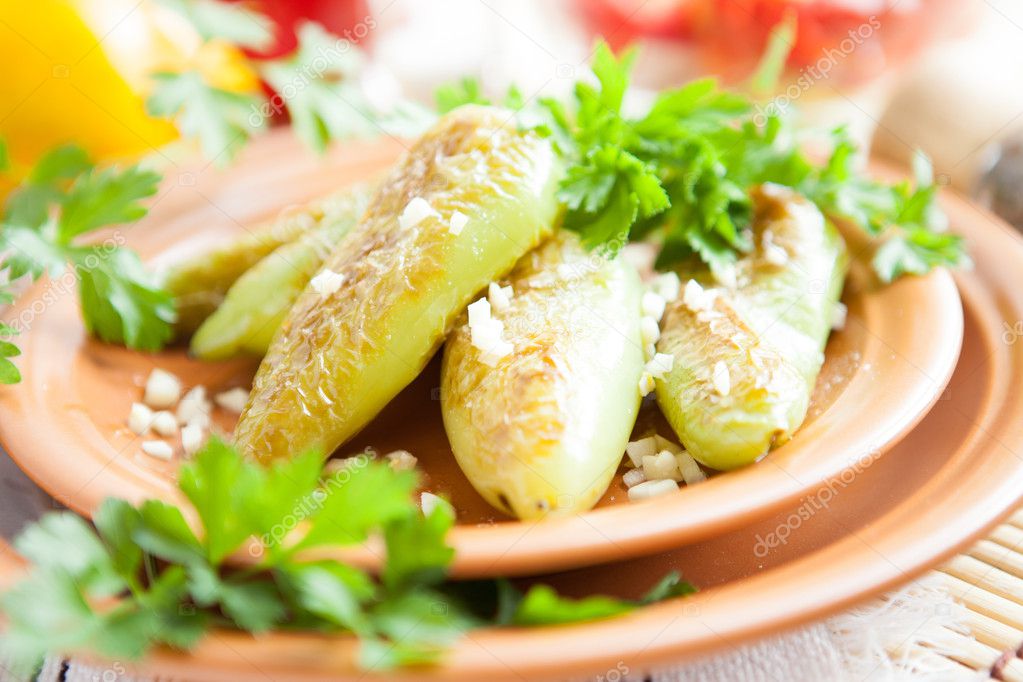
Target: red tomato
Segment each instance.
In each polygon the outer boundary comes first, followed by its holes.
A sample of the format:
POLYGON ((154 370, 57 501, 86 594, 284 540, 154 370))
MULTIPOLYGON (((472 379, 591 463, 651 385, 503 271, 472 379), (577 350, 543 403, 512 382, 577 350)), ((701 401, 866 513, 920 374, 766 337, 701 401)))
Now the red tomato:
POLYGON ((615 50, 634 42, 638 36, 670 39, 690 39, 694 13, 703 0, 650 0, 637 6, 636 0, 577 0, 576 4, 582 18, 593 32, 602 36, 615 50))
POLYGON ((370 14, 366 0, 258 0, 253 7, 270 17, 275 24, 275 42, 270 48, 262 52, 251 54, 257 58, 274 58, 290 52, 296 47, 296 29, 303 21, 313 21, 322 25, 327 31, 356 43, 365 43, 377 24, 370 14))
POLYGON ((816 68, 828 71, 828 77, 847 82, 865 80, 913 55, 950 28, 962 28, 975 13, 977 0, 727 0, 652 0, 638 8, 625 0, 580 0, 580 9, 596 33, 603 33, 613 46, 618 47, 644 37, 672 38, 693 42, 708 60, 707 68, 732 83, 748 78, 763 55, 771 30, 791 14, 797 19, 797 34, 787 63, 791 72, 816 68))

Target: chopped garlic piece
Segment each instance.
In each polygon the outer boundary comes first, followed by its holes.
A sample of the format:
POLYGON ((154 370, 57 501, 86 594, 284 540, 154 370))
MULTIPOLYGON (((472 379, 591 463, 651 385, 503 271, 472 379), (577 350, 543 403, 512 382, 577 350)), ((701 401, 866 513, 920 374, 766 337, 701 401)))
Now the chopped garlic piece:
POLYGON ((642 466, 642 458, 648 455, 657 455, 657 444, 654 440, 653 435, 649 438, 642 438, 637 441, 630 441, 625 447, 625 454, 629 456, 629 460, 632 462, 632 466, 642 466))
POLYGON ((142 451, 146 454, 155 458, 163 460, 170 460, 173 454, 173 450, 169 444, 161 440, 144 441, 141 446, 142 451))
POLYGON ((195 419, 197 415, 208 415, 211 411, 212 407, 206 397, 206 391, 205 387, 201 385, 197 385, 185 393, 177 407, 176 415, 180 424, 186 424, 191 422, 195 419))
POLYGON ((452 234, 457 235, 461 233, 468 222, 468 217, 464 214, 457 210, 455 210, 451 215, 449 222, 449 230, 452 234))
POLYGON ((236 387, 217 394, 214 398, 215 403, 222 408, 232 413, 239 414, 243 411, 249 397, 249 391, 241 387, 236 387))
POLYGON ((643 457, 643 464, 642 469, 647 480, 654 480, 669 479, 675 481, 682 481, 682 476, 674 454, 667 450, 663 450, 655 455, 643 457))
POLYGON ((130 409, 128 421, 128 425, 131 431, 138 435, 144 435, 149 429, 151 425, 153 416, 153 411, 148 407, 141 403, 133 403, 130 409))
POLYGON ((657 454, 657 445, 654 437, 648 437, 627 443, 626 448, 626 453, 634 467, 642 467, 642 457, 657 454))
POLYGON ((198 413, 189 420, 186 425, 191 425, 196 426, 201 429, 208 430, 212 424, 211 416, 207 413, 198 413))
POLYGON ((695 459, 688 453, 683 451, 675 455, 678 467, 686 484, 691 485, 706 480, 707 476, 699 466, 695 459))
POLYGON ((737 287, 737 271, 734 264, 728 264, 713 272, 714 279, 720 284, 728 288, 733 289, 737 287))
POLYGON ((648 291, 643 294, 641 301, 641 307, 643 315, 653 318, 656 321, 660 321, 663 316, 666 305, 665 299, 652 291, 648 291))
POLYGON ((639 390, 642 397, 649 395, 654 389, 656 385, 654 378, 649 372, 644 371, 641 376, 639 383, 639 390))
POLYGON ((473 327, 487 323, 491 318, 491 307, 489 302, 484 297, 470 304, 467 309, 468 315, 468 323, 471 331, 473 327))
POLYGON ((493 311, 499 312, 507 308, 510 304, 512 290, 511 286, 502 287, 495 282, 490 282, 488 289, 488 300, 493 311))
POLYGON ((180 398, 182 389, 180 380, 172 374, 160 369, 154 369, 149 376, 146 383, 143 401, 147 406, 157 409, 169 408, 176 404, 180 398))
POLYGON ((637 468, 626 472, 623 476, 623 483, 629 488, 639 484, 647 480, 643 468, 637 468))
POLYGON ((681 283, 678 275, 674 272, 667 272, 659 275, 655 278, 650 289, 667 301, 673 301, 678 298, 681 287, 681 283))
POLYGON ((359 462, 361 456, 350 456, 350 457, 330 459, 325 464, 322 471, 322 477, 328 477, 354 466, 359 462))
POLYGON ((645 316, 641 318, 640 330, 642 343, 646 346, 654 344, 659 340, 661 332, 657 320, 651 317, 645 316))
POLYGON ((831 319, 831 329, 836 330, 840 330, 844 329, 847 319, 848 309, 846 305, 837 301, 833 309, 831 319))
POLYGON ((177 434, 178 430, 178 423, 176 417, 170 411, 159 411, 153 415, 152 422, 152 428, 159 436, 169 437, 177 434))
POLYGON ((181 439, 183 450, 186 456, 192 456, 203 446, 203 429, 198 424, 190 423, 181 428, 181 439))
POLYGON ((329 269, 324 269, 310 280, 311 287, 320 295, 326 297, 331 295, 338 291, 347 278, 343 273, 336 273, 329 269))
POLYGON ((708 311, 712 309, 717 293, 712 289, 704 289, 696 280, 690 279, 686 283, 683 294, 683 303, 686 307, 695 312, 708 311))
POLYGON ((789 259, 788 254, 782 247, 772 244, 764 248, 764 258, 766 262, 772 265, 780 267, 786 265, 789 259))
POLYGON ((504 327, 502 321, 491 318, 491 306, 487 299, 481 298, 468 306, 469 327, 471 344, 481 351, 480 361, 492 368, 504 357, 511 353, 514 349, 511 343, 505 341, 502 337, 504 327))
POLYGON ((769 229, 765 229, 762 234, 762 244, 764 260, 771 265, 779 266, 783 266, 788 263, 789 257, 788 252, 782 247, 773 241, 773 232, 769 229))
POLYGON ((672 371, 674 363, 674 356, 670 354, 660 353, 656 353, 651 360, 646 363, 645 370, 656 379, 663 379, 665 374, 672 371))
POLYGON ((411 470, 415 468, 418 460, 406 450, 397 450, 387 454, 386 458, 389 462, 392 469, 396 471, 400 471, 411 470))
POLYGON ((678 485, 675 481, 669 480, 656 480, 643 482, 628 489, 628 494, 630 501, 637 501, 660 496, 678 491, 678 485))
POLYGON ((426 200, 420 197, 413 197, 405 207, 402 213, 399 217, 399 226, 403 229, 414 227, 429 217, 439 217, 439 215, 426 200))
POLYGON ((666 450, 674 454, 680 453, 684 451, 680 445, 669 440, 659 435, 654 436, 656 451, 662 451, 666 450))
POLYGON ((731 387, 730 378, 730 374, 727 366, 724 361, 719 361, 714 365, 712 382, 715 390, 720 396, 728 396, 731 387))
POLYGON ((432 513, 438 506, 447 504, 443 499, 436 495, 428 492, 422 492, 420 499, 420 504, 422 512, 424 516, 430 516, 432 513))

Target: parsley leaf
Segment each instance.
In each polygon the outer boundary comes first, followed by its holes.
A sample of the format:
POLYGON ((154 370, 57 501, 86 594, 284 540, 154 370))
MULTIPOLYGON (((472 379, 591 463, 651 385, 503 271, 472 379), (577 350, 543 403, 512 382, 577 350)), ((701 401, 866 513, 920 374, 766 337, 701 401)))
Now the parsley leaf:
POLYGON ((454 521, 454 510, 444 502, 425 518, 412 497, 416 476, 367 459, 321 480, 321 457, 312 452, 268 469, 241 457, 233 448, 215 438, 182 469, 178 486, 194 507, 194 515, 162 501, 148 500, 137 507, 120 500, 106 500, 95 516, 96 530, 69 512, 48 515, 24 531, 15 544, 34 564, 25 579, 0 596, 0 606, 10 622, 0 641, 3 653, 19 671, 31 670, 45 654, 89 650, 101 656, 137 658, 159 643, 188 650, 213 626, 229 626, 256 633, 275 627, 351 632, 360 638, 359 663, 365 669, 382 670, 399 665, 424 665, 437 662, 445 649, 472 627, 487 625, 564 623, 621 614, 641 603, 688 593, 691 589, 670 575, 641 602, 598 597, 577 600, 560 597, 549 587, 537 586, 524 596, 506 581, 442 582, 454 553, 444 540, 454 521), (387 555, 379 581, 359 568, 332 560, 303 558, 304 547, 342 546, 382 533, 387 555), (256 542, 261 562, 242 567, 228 561, 229 554, 248 540, 256 542), (479 615, 480 593, 497 601, 490 615, 479 615))
POLYGON ((696 592, 696 588, 691 584, 683 580, 678 572, 672 572, 666 575, 645 594, 639 601, 640 604, 650 604, 662 601, 666 599, 682 597, 687 596, 696 592))
POLYGON ((77 236, 104 226, 132 222, 144 216, 148 210, 138 202, 156 193, 160 175, 136 166, 120 170, 111 167, 101 170, 87 169, 79 175, 62 201, 62 208, 57 228, 57 237, 60 242, 67 244, 77 236))
MULTIPOLYGON (((807 195, 828 217, 844 220, 884 239, 874 264, 879 276, 886 281, 905 273, 921 273, 938 266, 967 263, 962 240, 946 233, 929 171, 921 164, 915 189, 903 183, 893 187, 866 177, 855 164, 855 148, 842 128, 833 132, 833 150, 827 163, 818 165, 800 149, 790 123, 775 113, 755 110, 749 98, 720 90, 713 80, 699 80, 659 94, 645 114, 633 118, 622 110, 634 53, 629 51, 617 59, 605 43, 598 42, 591 66, 593 78, 577 81, 571 101, 543 99, 529 128, 549 137, 568 165, 558 196, 567 209, 563 226, 579 233, 587 246, 615 251, 628 239, 649 239, 661 245, 658 266, 664 267, 696 255, 720 275, 752 247, 746 236, 753 215, 749 190, 766 182, 787 185, 807 195)), ((772 32, 772 50, 763 60, 758 79, 762 86, 773 80, 787 53, 794 26, 789 18, 772 32)), ((478 87, 464 81, 460 87, 443 89, 437 97, 445 108, 458 99, 479 99, 478 87)))
POLYGON ((260 64, 260 74, 277 93, 271 104, 276 107, 286 107, 295 133, 308 146, 316 152, 323 152, 330 141, 354 138, 369 138, 384 134, 405 136, 418 134, 434 117, 429 111, 409 101, 399 100, 381 103, 370 97, 361 78, 365 60, 363 53, 348 41, 331 34, 316 22, 306 22, 298 28, 298 48, 290 55, 260 64))
POLYGON ((53 206, 61 202, 70 180, 92 168, 92 163, 84 149, 76 145, 65 145, 51 150, 42 156, 30 172, 27 179, 9 195, 3 214, 3 221, 8 224, 25 227, 38 228, 46 221, 53 206))
POLYGON ((632 605, 617 599, 600 596, 595 596, 577 600, 560 596, 549 585, 537 584, 528 591, 519 604, 512 618, 512 623, 521 626, 549 625, 601 619, 623 614, 633 609, 632 605))
MULTIPOLYGON (((434 96, 437 113, 444 114, 460 106, 470 104, 489 105, 493 102, 485 95, 481 84, 477 78, 471 77, 466 77, 454 83, 440 86, 435 90, 434 96)), ((512 110, 521 110, 525 105, 525 100, 523 94, 519 88, 513 84, 509 87, 501 104, 505 107, 512 110)))
POLYGON ((478 104, 482 105, 491 104, 484 94, 481 84, 477 78, 466 77, 454 83, 443 85, 437 88, 434 95, 438 113, 444 114, 460 106, 467 104, 478 104))
POLYGON ((260 111, 261 97, 219 89, 207 83, 199 72, 194 70, 180 73, 163 72, 152 74, 156 86, 146 102, 147 110, 151 115, 174 118, 181 133, 198 139, 204 155, 222 166, 228 163, 252 136, 266 125, 260 111))
MULTIPOLYGON (((53 277, 61 276, 69 263, 77 276, 81 309, 86 328, 104 341, 123 343, 132 348, 156 350, 169 341, 175 313, 172 298, 157 285, 135 253, 123 247, 123 236, 118 232, 101 243, 80 243, 80 239, 98 229, 137 221, 147 212, 141 201, 155 194, 160 176, 137 165, 124 168, 95 168, 84 149, 70 144, 48 152, 37 163, 20 186, 11 193, 0 215, 0 248, 6 252, 0 267, 11 281, 27 276, 37 280, 44 272, 53 277)), ((0 351, 0 383, 14 383, 21 378, 8 358, 17 355, 17 349, 7 341, 0 351)), ((0 332, 1 337, 11 337, 17 330, 6 326, 0 332)))
MULTIPOLYGON (((9 358, 20 355, 20 349, 14 344, 8 341, 0 341, 0 384, 15 384, 21 381, 21 374, 17 367, 9 358)), ((5 324, 0 327, 0 335, 12 335, 16 333, 12 328, 5 324)))
POLYGON ((260 481, 255 467, 248 466, 221 440, 213 438, 207 446, 201 450, 193 460, 181 467, 178 477, 178 485, 196 510, 206 531, 204 542, 208 560, 213 564, 217 564, 241 545, 256 530, 251 520, 245 516, 245 510, 240 501, 252 497, 260 481))
POLYGON ((372 530, 381 528, 392 522, 409 515, 409 499, 416 484, 416 476, 410 471, 393 472, 387 464, 369 461, 363 467, 346 469, 325 478, 325 492, 318 496, 318 511, 311 519, 311 526, 298 545, 301 549, 322 545, 344 546, 364 541, 372 530))
POLYGON ((172 296, 159 287, 151 273, 146 270, 135 252, 120 247, 107 251, 104 246, 73 250, 69 253, 79 278, 79 290, 83 319, 88 331, 106 342, 123 344, 130 348, 153 351, 161 349, 173 336, 172 325, 176 314, 172 296))
POLYGON ((240 46, 257 50, 267 48, 273 40, 273 24, 267 17, 246 7, 242 3, 224 2, 217 0, 159 0, 165 5, 185 16, 205 40, 220 39, 240 46))
POLYGON ((406 516, 390 523, 385 527, 384 536, 389 559, 382 576, 385 585, 393 590, 416 584, 435 584, 443 580, 446 568, 454 558, 454 550, 444 542, 447 533, 454 524, 455 513, 449 504, 442 501, 434 508, 429 516, 414 514, 406 516))

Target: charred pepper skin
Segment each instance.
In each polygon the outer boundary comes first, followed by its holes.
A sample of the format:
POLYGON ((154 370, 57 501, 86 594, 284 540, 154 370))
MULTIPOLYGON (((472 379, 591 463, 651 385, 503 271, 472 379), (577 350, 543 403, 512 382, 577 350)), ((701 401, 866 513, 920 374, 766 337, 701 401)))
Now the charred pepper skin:
POLYGON ((410 148, 375 193, 364 216, 323 266, 344 279, 339 289, 325 296, 308 286, 285 319, 257 373, 249 401, 234 433, 241 452, 265 462, 318 447, 327 455, 362 428, 419 373, 438 348, 457 317, 480 289, 512 268, 517 260, 551 234, 562 210, 555 195, 562 171, 551 143, 534 133, 518 131, 510 111, 469 105, 446 114, 410 148), (413 198, 425 201, 425 210, 413 210, 413 198))
POLYGON ((242 275, 280 247, 295 241, 304 235, 318 228, 323 220, 331 218, 338 202, 345 194, 312 202, 298 210, 289 211, 236 239, 194 258, 173 266, 164 277, 164 288, 174 296, 178 315, 175 327, 176 337, 187 340, 217 309, 224 301, 229 290, 242 275))
POLYGON ((692 278, 706 285, 705 297, 683 294, 667 306, 657 351, 674 356, 673 369, 656 382, 657 403, 690 454, 707 467, 726 471, 750 464, 790 438, 803 422, 821 366, 837 300, 840 296, 848 263, 847 250, 837 230, 812 203, 788 188, 767 184, 753 190, 755 251, 738 262, 735 288, 715 287, 707 271, 699 269, 679 272, 683 283, 692 278), (715 376, 721 362, 728 377, 715 376))
POLYGON ((464 317, 446 342, 441 375, 441 403, 445 427, 455 456, 474 488, 496 508, 523 520, 590 510, 605 492, 621 460, 638 412, 640 399, 637 387, 644 363, 640 330, 642 286, 637 271, 620 256, 610 259, 585 251, 574 234, 563 232, 521 259, 506 281, 514 291, 508 307, 491 315, 504 324, 504 337, 515 349, 491 367, 481 359, 482 351, 472 344, 472 332, 464 317))
POLYGON ((371 191, 367 186, 358 186, 319 204, 322 211, 316 227, 300 235, 293 241, 280 246, 241 275, 228 290, 221 305, 205 320, 192 337, 190 344, 190 353, 204 360, 222 360, 241 355, 260 357, 265 355, 274 335, 281 325, 291 307, 337 245, 353 228, 368 204, 371 191))

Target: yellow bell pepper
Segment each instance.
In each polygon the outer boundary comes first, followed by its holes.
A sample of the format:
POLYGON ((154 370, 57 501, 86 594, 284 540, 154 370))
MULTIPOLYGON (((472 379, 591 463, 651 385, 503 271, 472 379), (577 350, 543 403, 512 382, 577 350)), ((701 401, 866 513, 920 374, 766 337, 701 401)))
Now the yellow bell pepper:
POLYGON ((39 0, 28 1, 0 0, 0 63, 6 65, 0 83, 0 137, 7 141, 13 170, 0 180, 0 200, 42 154, 58 145, 75 141, 98 160, 129 158, 152 152, 178 136, 172 123, 146 114, 145 99, 153 85, 149 76, 155 71, 180 71, 196 67, 214 87, 248 93, 257 90, 260 82, 237 47, 221 41, 203 42, 183 16, 150 0, 39 0))

